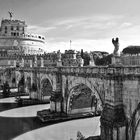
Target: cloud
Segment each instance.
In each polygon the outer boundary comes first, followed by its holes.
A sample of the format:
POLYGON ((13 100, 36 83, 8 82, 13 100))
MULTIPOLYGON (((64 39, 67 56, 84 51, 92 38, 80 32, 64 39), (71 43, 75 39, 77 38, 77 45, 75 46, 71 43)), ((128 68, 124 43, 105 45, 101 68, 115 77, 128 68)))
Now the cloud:
POLYGON ((50 27, 52 26, 48 27, 44 27, 35 25, 29 25, 27 29, 28 31, 32 33, 41 34, 45 35, 48 31, 55 29, 55 27, 50 27))
POLYGON ((50 21, 50 25, 55 27, 55 30, 51 30, 46 38, 50 37, 51 39, 52 37, 57 41, 64 41, 72 39, 97 39, 106 38, 110 36, 110 33, 115 32, 120 25, 120 23, 123 18, 123 16, 117 15, 116 16, 110 15, 93 15, 91 16, 80 17, 72 18, 56 19, 51 22, 50 21))
POLYGON ((69 40, 71 39, 75 40, 82 39, 98 39, 110 37, 112 34, 118 30, 118 27, 122 26, 128 26, 128 23, 124 23, 124 25, 121 25, 120 23, 123 18, 123 16, 117 15, 116 16, 112 15, 94 15, 90 16, 84 16, 70 18, 59 18, 48 21, 40 26, 37 25, 33 26, 29 26, 29 31, 36 33, 42 34, 46 36, 46 38, 54 38, 54 39, 56 42, 69 40))
POLYGON ((68 18, 58 19, 47 21, 47 23, 42 26, 29 26, 29 30, 34 32, 37 33, 46 35, 47 41, 47 51, 50 51, 59 50, 59 49, 64 52, 64 50, 69 49, 70 49, 70 45, 69 41, 72 40, 72 49, 80 50, 83 49, 86 51, 92 51, 97 50, 106 51, 112 54, 114 47, 112 44, 111 39, 114 37, 119 37, 120 39, 120 52, 121 50, 129 45, 140 45, 139 37, 140 35, 139 30, 140 32, 140 25, 135 22, 135 20, 127 19, 129 18, 121 15, 91 15, 93 16, 84 17, 68 18))

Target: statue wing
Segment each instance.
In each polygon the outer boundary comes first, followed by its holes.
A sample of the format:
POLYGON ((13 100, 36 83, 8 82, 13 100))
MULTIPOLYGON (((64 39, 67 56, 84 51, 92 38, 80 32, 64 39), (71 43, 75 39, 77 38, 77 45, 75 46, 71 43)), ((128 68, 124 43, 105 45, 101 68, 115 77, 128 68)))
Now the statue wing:
POLYGON ((116 38, 116 42, 119 42, 119 38, 116 38))
POLYGON ((112 42, 114 45, 114 38, 112 38, 112 42))

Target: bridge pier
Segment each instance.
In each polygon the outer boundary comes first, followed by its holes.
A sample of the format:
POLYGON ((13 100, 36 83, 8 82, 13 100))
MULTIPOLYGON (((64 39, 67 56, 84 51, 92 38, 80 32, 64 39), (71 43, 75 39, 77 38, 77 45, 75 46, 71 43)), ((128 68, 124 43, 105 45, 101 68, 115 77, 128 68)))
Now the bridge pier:
POLYGON ((123 77, 120 75, 115 74, 113 75, 108 75, 107 77, 108 89, 106 92, 105 102, 103 110, 100 121, 101 123, 101 140, 127 140, 127 135, 126 137, 127 131, 127 121, 124 109, 123 98, 123 77))
POLYGON ((62 104, 63 98, 61 93, 57 91, 54 92, 53 91, 50 99, 50 110, 53 112, 63 112, 63 109, 62 104))
POLYGON ((101 123, 101 140, 127 140, 126 131, 127 133, 127 121, 125 117, 124 108, 123 110, 123 105, 112 106, 108 104, 105 105, 100 121, 101 123))

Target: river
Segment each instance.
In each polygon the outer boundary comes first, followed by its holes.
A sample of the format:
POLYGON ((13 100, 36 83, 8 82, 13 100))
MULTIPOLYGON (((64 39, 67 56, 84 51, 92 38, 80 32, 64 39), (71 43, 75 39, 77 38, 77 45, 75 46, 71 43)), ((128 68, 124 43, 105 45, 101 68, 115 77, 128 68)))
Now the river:
POLYGON ((1 107, 8 103, 8 105, 6 105, 6 110, 0 112, 0 139, 9 140, 7 139, 22 140, 28 140, 26 139, 33 140, 69 140, 71 139, 76 140, 77 131, 79 131, 86 137, 100 134, 100 125, 99 121, 100 117, 89 118, 83 119, 74 120, 55 124, 45 123, 41 123, 36 116, 36 112, 40 110, 49 108, 49 104, 35 105, 24 107, 16 107, 15 100, 14 98, 9 98, 5 99, 0 99, 0 107, 1 107), (12 104, 15 104, 15 106, 11 108, 10 108, 12 104))

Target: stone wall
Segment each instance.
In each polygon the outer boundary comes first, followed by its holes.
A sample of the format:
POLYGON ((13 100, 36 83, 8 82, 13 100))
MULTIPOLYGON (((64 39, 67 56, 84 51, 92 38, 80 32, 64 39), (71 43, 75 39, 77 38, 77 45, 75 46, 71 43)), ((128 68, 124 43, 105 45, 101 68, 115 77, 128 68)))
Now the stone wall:
POLYGON ((23 71, 35 73, 35 69, 38 75, 37 77, 40 76, 40 80, 48 76, 52 82, 53 89, 54 93, 63 96, 59 99, 56 95, 52 100, 51 105, 52 110, 61 112, 62 111, 69 113, 79 113, 83 112, 91 111, 91 108, 84 107, 77 110, 77 108, 69 110, 70 97, 74 94, 70 91, 79 84, 83 84, 90 88, 95 95, 97 95, 99 99, 104 101, 104 106, 101 118, 101 136, 102 140, 112 140, 116 139, 121 140, 126 140, 128 132, 127 130, 128 128, 127 124, 131 118, 134 111, 136 109, 139 102, 140 82, 140 66, 110 66, 108 67, 41 67, 37 67, 33 69, 31 68, 19 68, 23 71))

